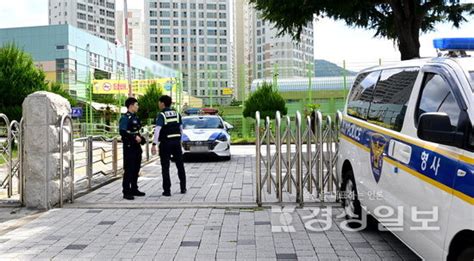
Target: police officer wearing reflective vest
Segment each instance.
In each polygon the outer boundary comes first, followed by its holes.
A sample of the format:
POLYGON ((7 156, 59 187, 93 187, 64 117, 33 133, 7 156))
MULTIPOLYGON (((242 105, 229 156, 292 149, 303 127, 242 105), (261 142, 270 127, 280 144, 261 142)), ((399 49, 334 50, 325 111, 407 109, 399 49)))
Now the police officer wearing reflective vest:
POLYGON ((162 195, 167 197, 171 196, 171 184, 169 172, 170 162, 171 155, 172 155, 177 167, 179 180, 180 180, 180 189, 182 194, 186 193, 186 183, 185 170, 183 162, 181 143, 181 138, 182 126, 181 115, 174 110, 170 108, 172 101, 171 96, 164 95, 159 98, 159 107, 161 111, 158 115, 156 123, 153 146, 152 147, 152 154, 157 154, 157 144, 158 146, 162 170, 163 184, 163 191, 162 195))
POLYGON ((131 97, 125 101, 125 105, 127 108, 127 112, 121 116, 119 124, 119 131, 122 138, 123 148, 124 170, 122 188, 123 186, 123 198, 129 200, 133 200, 135 196, 145 196, 145 193, 138 190, 137 182, 141 164, 142 154, 142 150, 141 145, 145 144, 145 139, 140 134, 141 124, 139 119, 136 114, 138 110, 138 103, 136 99, 131 97))

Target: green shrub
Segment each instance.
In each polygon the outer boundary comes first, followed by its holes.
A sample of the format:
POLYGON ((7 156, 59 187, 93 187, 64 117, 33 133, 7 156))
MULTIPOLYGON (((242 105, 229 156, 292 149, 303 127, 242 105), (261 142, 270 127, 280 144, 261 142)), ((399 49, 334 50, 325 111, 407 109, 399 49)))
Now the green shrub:
POLYGON ((281 115, 287 115, 287 109, 285 101, 281 95, 277 91, 273 89, 271 84, 264 82, 261 86, 257 87, 257 90, 253 93, 250 96, 244 103, 244 109, 243 113, 244 117, 250 117, 255 118, 255 112, 259 110, 261 119, 265 119, 267 115, 274 120, 276 111, 280 111, 281 115))

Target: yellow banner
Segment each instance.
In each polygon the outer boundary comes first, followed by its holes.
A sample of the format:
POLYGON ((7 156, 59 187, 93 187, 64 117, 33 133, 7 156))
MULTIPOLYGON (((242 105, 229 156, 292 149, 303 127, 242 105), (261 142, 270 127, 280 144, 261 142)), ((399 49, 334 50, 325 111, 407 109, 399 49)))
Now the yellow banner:
POLYGON ((223 91, 223 95, 232 95, 233 93, 233 89, 231 88, 223 88, 222 91, 223 91))
MULTIPOLYGON (((167 93, 171 91, 176 91, 177 85, 176 79, 172 78, 160 78, 158 79, 134 80, 132 82, 132 90, 135 95, 143 95, 151 84, 156 83, 157 87, 161 89, 163 93, 167 93)), ((93 80, 93 93, 98 94, 128 94, 128 80, 93 80)))

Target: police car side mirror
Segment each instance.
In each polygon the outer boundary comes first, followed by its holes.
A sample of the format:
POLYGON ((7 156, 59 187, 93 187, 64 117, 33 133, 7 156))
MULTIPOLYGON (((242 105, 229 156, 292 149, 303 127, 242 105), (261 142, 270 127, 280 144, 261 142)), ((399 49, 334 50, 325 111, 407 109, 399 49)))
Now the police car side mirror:
POLYGON ((224 122, 224 125, 227 130, 232 130, 234 127, 230 124, 228 122, 224 122))
POLYGON ((451 146, 462 146, 463 135, 462 133, 458 133, 454 130, 453 130, 449 116, 445 113, 441 112, 435 112, 431 113, 424 113, 419 117, 417 134, 419 138, 424 140, 438 143, 451 146))

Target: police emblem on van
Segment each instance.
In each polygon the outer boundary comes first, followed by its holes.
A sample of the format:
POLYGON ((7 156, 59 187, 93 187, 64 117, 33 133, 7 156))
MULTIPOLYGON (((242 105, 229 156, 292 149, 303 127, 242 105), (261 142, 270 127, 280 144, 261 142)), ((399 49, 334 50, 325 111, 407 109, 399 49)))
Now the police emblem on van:
POLYGON ((370 142, 370 155, 372 172, 376 182, 378 183, 380 179, 382 172, 383 161, 384 153, 385 148, 388 143, 386 138, 383 135, 375 133, 371 135, 370 142))

